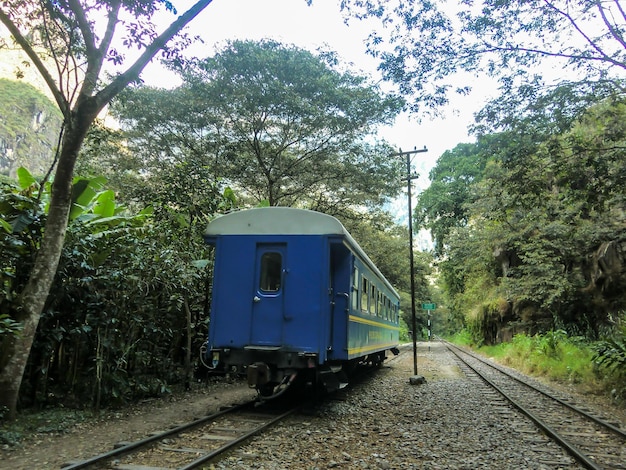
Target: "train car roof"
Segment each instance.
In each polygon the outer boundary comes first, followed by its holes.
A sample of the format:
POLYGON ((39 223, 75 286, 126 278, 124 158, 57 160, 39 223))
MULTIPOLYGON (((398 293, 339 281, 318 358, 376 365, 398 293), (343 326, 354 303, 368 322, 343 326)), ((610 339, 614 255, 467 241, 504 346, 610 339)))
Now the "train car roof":
POLYGON ((397 296, 398 294, 367 255, 344 227, 339 220, 332 216, 315 211, 286 207, 263 207, 236 211, 216 218, 209 223, 204 233, 205 240, 223 235, 340 235, 346 238, 348 244, 385 283, 397 296))
POLYGON ((264 207, 232 212, 216 218, 210 222, 205 232, 205 236, 224 235, 238 235, 279 234, 300 235, 349 234, 343 226, 337 219, 329 215, 309 210, 286 207, 264 207))

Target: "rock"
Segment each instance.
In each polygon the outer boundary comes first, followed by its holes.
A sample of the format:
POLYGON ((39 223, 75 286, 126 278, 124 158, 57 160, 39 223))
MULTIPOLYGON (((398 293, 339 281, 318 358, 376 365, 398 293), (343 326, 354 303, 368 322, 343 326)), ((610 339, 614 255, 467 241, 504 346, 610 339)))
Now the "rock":
POLYGON ((409 383, 412 385, 417 385, 426 384, 427 382, 425 377, 424 376, 416 375, 409 378, 409 383))

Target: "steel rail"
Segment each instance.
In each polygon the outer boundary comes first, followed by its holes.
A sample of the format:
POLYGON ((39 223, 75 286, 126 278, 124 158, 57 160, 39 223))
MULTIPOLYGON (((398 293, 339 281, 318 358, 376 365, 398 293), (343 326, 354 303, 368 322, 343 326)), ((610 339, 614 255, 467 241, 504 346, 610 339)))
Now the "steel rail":
POLYGON ((542 420, 515 400, 508 395, 499 387, 479 372, 462 358, 453 348, 449 348, 452 353, 468 367, 473 371, 486 383, 500 394, 522 413, 530 419, 541 429, 564 448, 573 457, 578 461, 586 468, 590 470, 604 470, 604 468, 599 466, 591 460, 579 449, 572 445, 542 420))
POLYGON ((300 409, 299 405, 278 416, 270 420, 270 421, 227 443, 221 447, 202 456, 184 466, 178 468, 178 470, 189 470, 194 469, 200 466, 237 445, 238 445, 253 436, 264 430, 300 409))
POLYGON ((256 401, 252 401, 226 408, 215 413, 175 427, 168 430, 128 444, 112 450, 72 464, 62 467, 63 470, 74 470, 86 468, 97 463, 132 451, 145 446, 149 444, 160 440, 168 436, 179 433, 186 430, 200 425, 213 420, 218 417, 253 405, 256 401))
POLYGON ((584 410, 577 407, 533 385, 528 383, 503 369, 497 365, 485 360, 478 356, 470 352, 468 352, 446 341, 442 341, 449 349, 451 348, 456 349, 497 370, 523 385, 524 385, 557 402, 571 410, 584 416, 599 425, 604 427, 623 438, 626 439, 626 431, 623 430, 599 418, 588 413, 584 410))

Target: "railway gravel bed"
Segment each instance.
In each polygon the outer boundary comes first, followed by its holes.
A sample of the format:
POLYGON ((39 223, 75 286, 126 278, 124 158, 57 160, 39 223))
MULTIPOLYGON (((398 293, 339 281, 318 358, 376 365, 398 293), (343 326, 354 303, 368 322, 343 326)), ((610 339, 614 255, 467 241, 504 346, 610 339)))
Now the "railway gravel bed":
MULTIPOLYGON (((531 422, 516 412, 496 395, 485 395, 485 388, 461 372, 453 357, 441 343, 432 342, 429 351, 426 343, 418 344, 418 373, 426 377, 427 383, 423 385, 409 385, 409 379, 413 374, 413 358, 410 350, 387 362, 374 378, 324 404, 310 415, 297 415, 289 418, 206 469, 347 469, 559 469, 580 468, 561 448, 536 429, 531 422)), ((60 447, 51 442, 39 447, 25 446, 24 450, 5 450, 0 453, 0 468, 23 469, 60 469, 59 459, 55 452, 64 452, 65 458, 61 462, 74 458, 84 458, 109 448, 116 440, 112 439, 114 423, 106 423, 107 432, 98 433, 85 430, 81 435, 59 437, 60 447), (72 439, 75 443, 74 454, 66 448, 72 439)), ((225 387, 202 397, 202 406, 233 399, 239 394, 245 397, 246 391, 237 385, 232 385, 232 391, 225 387)), ((586 407, 598 410, 598 414, 611 414, 622 428, 626 427, 623 410, 609 408, 587 401, 586 407)), ((117 425, 120 435, 128 430, 129 422, 122 418, 117 425)), ((167 413, 176 416, 171 407, 166 407, 167 413)), ((189 402, 185 408, 199 407, 189 402)), ((581 397, 572 400, 581 403, 581 397)))
POLYGON ((234 453, 227 459, 216 465, 217 469, 243 468, 266 469, 410 469, 475 469, 479 468, 532 469, 577 468, 575 462, 523 417, 519 416, 497 397, 484 398, 484 388, 477 382, 466 378, 442 344, 432 343, 430 352, 419 350, 418 373, 427 377, 427 385, 411 386, 408 380, 413 371, 412 355, 409 351, 387 364, 376 378, 346 393, 342 400, 326 403, 316 415, 306 419, 294 417, 234 453))

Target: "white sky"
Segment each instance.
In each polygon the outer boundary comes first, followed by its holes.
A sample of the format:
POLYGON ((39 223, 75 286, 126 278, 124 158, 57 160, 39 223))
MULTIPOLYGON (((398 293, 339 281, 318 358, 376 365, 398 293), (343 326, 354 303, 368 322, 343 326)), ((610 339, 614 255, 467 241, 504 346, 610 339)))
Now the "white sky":
MULTIPOLYGON (((370 31, 368 24, 353 20, 346 26, 339 9, 338 0, 314 0, 312 6, 308 7, 304 0, 214 0, 189 26, 189 33, 202 37, 204 44, 196 44, 186 51, 189 56, 208 57, 228 39, 256 39, 270 38, 311 50, 321 47, 335 51, 345 63, 351 64, 351 70, 376 77, 377 61, 365 53, 365 40, 370 31)), ((420 124, 411 116, 406 115, 399 117, 394 125, 381 131, 382 136, 398 149, 406 150, 427 147, 429 152, 414 156, 414 166, 420 177, 415 183, 416 189, 426 187, 428 180, 428 172, 442 153, 462 142, 470 142, 474 140, 467 135, 467 125, 471 122, 473 113, 481 108, 484 98, 470 97, 455 99, 454 108, 461 111, 454 113, 450 110, 445 118, 432 121, 426 119, 420 124)), ((156 64, 150 64, 141 76, 147 85, 166 86, 174 80, 156 64)), ((191 0, 174 0, 174 4, 181 14, 191 0)))

